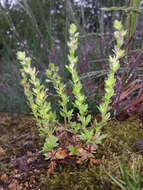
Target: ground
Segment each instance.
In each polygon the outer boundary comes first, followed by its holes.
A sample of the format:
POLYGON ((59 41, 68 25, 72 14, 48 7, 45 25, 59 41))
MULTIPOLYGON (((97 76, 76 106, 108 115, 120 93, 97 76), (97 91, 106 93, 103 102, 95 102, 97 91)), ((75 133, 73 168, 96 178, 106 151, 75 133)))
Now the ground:
POLYGON ((95 159, 97 162, 92 165, 91 163, 87 163, 80 165, 71 161, 67 160, 60 162, 55 167, 53 163, 54 172, 49 175, 49 161, 44 159, 41 153, 42 141, 38 135, 38 131, 34 120, 32 116, 23 114, 13 113, 0 113, 0 190, 71 190, 101 190, 115 190, 120 189, 111 183, 111 179, 107 176, 106 172, 119 176, 119 171, 117 163, 117 158, 121 160, 124 158, 128 160, 127 165, 128 167, 132 161, 133 157, 137 160, 142 156, 139 151, 143 150, 143 144, 138 142, 143 141, 143 121, 141 115, 135 115, 123 121, 114 120, 112 119, 105 128, 105 133, 107 133, 107 137, 102 146, 99 146, 95 155, 95 159))

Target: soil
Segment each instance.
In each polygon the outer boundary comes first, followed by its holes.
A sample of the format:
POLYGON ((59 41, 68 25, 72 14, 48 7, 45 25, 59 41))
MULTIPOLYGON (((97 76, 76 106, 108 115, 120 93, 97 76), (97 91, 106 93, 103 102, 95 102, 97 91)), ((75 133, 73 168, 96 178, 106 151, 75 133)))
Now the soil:
POLYGON ((41 152, 42 145, 43 141, 40 139, 34 118, 29 115, 14 113, 15 114, 7 113, 0 113, 0 190, 95 190, 115 190, 119 189, 116 185, 112 184, 111 180, 106 174, 106 172, 120 177, 117 159, 125 159, 127 162, 127 166, 130 166, 134 157, 137 161, 143 151, 143 123, 141 115, 135 115, 124 121, 111 120, 105 128, 105 132, 108 136, 101 146, 99 146, 95 155, 97 162, 96 164, 87 163, 80 165, 69 160, 63 162, 56 165, 53 164, 54 171, 49 176, 49 165, 51 166, 49 161, 45 159, 41 152))

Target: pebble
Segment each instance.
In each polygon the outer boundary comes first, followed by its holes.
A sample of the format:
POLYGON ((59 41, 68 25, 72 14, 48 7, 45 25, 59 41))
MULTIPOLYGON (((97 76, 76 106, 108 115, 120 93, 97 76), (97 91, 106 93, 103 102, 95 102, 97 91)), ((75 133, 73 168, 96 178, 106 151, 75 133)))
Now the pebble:
POLYGON ((8 175, 7 174, 3 174, 3 176, 2 174, 0 179, 3 183, 7 183, 8 181, 8 175))
POLYGON ((0 149, 0 157, 5 155, 5 151, 1 146, 0 149))
POLYGON ((0 190, 4 190, 5 189, 1 186, 0 185, 0 190))
POLYGON ((143 153, 143 140, 141 139, 139 139, 135 141, 134 147, 137 152, 143 153))
POLYGON ((8 187, 9 190, 21 190, 20 186, 17 180, 13 179, 15 180, 12 180, 12 181, 8 187))

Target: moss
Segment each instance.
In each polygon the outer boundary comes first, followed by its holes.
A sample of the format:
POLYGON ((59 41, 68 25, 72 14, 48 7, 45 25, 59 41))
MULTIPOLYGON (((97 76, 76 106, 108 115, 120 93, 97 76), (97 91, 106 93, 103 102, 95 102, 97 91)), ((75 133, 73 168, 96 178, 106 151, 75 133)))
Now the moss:
MULTIPOLYGON (((95 158, 99 160, 101 164, 93 166, 92 168, 86 164, 79 166, 71 166, 70 162, 67 164, 57 166, 56 171, 49 177, 47 177, 47 168, 49 163, 40 158, 33 164, 31 173, 28 174, 31 176, 23 177, 23 181, 29 181, 30 185, 31 185, 33 177, 36 177, 36 181, 34 185, 34 189, 49 190, 66 190, 70 189, 79 190, 94 190, 92 189, 102 190, 105 182, 110 183, 111 181, 104 171, 106 171, 115 176, 120 176, 117 160, 118 159, 122 160, 124 157, 127 162, 127 168, 130 168, 132 161, 133 155, 137 160, 139 155, 134 152, 134 142, 138 139, 143 139, 143 122, 138 118, 140 117, 136 115, 125 121, 121 121, 111 120, 105 128, 104 132, 108 135, 102 146, 99 146, 95 158), (39 170, 40 174, 35 174, 34 169, 39 170)), ((33 141, 32 147, 33 151, 41 149, 42 143, 39 141, 38 132, 32 117, 21 115, 23 116, 18 116, 19 120, 16 125, 16 122, 13 123, 13 119, 9 119, 5 115, 1 115, 1 121, 3 124, 2 119, 6 118, 6 122, 7 121, 11 122, 6 126, 0 127, 1 131, 0 142, 0 146, 2 146, 6 152, 5 157, 0 159, 1 163, 0 168, 0 173, 6 173, 10 176, 14 169, 11 164, 11 160, 15 157, 26 155, 26 151, 24 144, 30 141, 33 141)), ((112 190, 116 190, 118 188, 114 185, 112 185, 112 190)))
MULTIPOLYGON (((122 154, 129 151, 133 151, 134 142, 138 139, 143 139, 143 126, 142 122, 139 118, 138 116, 134 116, 125 121, 118 121, 114 120, 108 123, 108 124, 106 127, 106 131, 105 131, 108 135, 108 137, 105 142, 103 147, 104 147, 110 151, 118 154, 122 154)), ((106 154, 106 151, 103 153, 106 154)))
POLYGON ((44 175, 42 179, 41 177, 41 185, 42 183, 45 187, 45 189, 52 190, 66 190, 70 189, 79 190, 89 189, 90 190, 98 188, 100 184, 99 181, 99 167, 94 167, 96 168, 84 168, 83 170, 79 169, 75 169, 74 171, 68 170, 68 169, 61 172, 62 173, 57 172, 49 179, 50 178, 45 178, 45 176, 44 175))
MULTIPOLYGON (((125 121, 120 121, 114 120, 110 121, 106 127, 104 132, 108 135, 107 139, 104 141, 103 146, 98 147, 97 153, 95 157, 100 160, 100 165, 96 166, 92 168, 84 166, 80 168, 77 168, 72 170, 68 168, 55 173, 50 179, 43 176, 40 183, 43 184, 45 189, 54 190, 58 189, 65 190, 70 189, 79 190, 90 189, 88 190, 97 189, 103 189, 104 182, 110 183, 111 180, 109 178, 105 173, 105 170, 110 173, 115 175, 119 177, 120 175, 118 166, 117 159, 124 159, 128 160, 127 164, 129 169, 132 162, 132 157, 138 157, 138 154, 134 153, 133 150, 134 142, 138 139, 143 139, 143 124, 141 120, 140 120, 138 116, 134 116, 125 121)), ((112 183, 112 190, 116 190, 118 188, 112 183)))

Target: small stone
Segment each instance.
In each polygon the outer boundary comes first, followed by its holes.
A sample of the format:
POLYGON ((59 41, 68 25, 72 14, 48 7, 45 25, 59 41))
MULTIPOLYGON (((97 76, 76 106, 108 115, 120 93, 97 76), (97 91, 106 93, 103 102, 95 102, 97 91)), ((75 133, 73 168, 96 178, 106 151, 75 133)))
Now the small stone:
POLYGON ((12 181, 8 187, 9 190, 20 190, 20 187, 18 181, 14 179, 13 181, 12 179, 12 181))
POLYGON ((135 141, 134 147, 137 152, 143 153, 143 140, 141 139, 139 139, 135 141))
POLYGON ((29 185, 27 181, 24 183, 25 187, 28 187, 29 185))
POLYGON ((29 157, 33 156, 33 153, 31 151, 27 151, 27 156, 29 157))
POLYGON ((20 157, 19 157, 15 159, 12 160, 12 162, 13 166, 17 167, 21 170, 23 171, 27 171, 27 156, 22 156, 20 157))
POLYGON ((5 155, 5 151, 1 146, 0 149, 0 157, 5 155))
POLYGON ((22 190, 28 190, 25 186, 22 190))
POLYGON ((34 162, 35 160, 35 158, 33 157, 27 159, 27 164, 30 164, 34 162))
POLYGON ((34 178, 32 182, 35 184, 36 182, 34 178))
POLYGON ((5 189, 1 186, 0 185, 0 190, 4 190, 5 189))
POLYGON ((30 141, 26 141, 23 146, 25 150, 26 149, 28 151, 32 151, 33 149, 33 142, 29 140, 30 141))
POLYGON ((21 174, 15 174, 14 177, 18 179, 19 178, 21 177, 21 174))
POLYGON ((3 183, 7 183, 8 181, 8 175, 7 174, 3 174, 3 176, 2 174, 0 179, 3 183))
POLYGON ((35 169, 34 168, 34 173, 39 174, 41 172, 39 170, 35 169))
POLYGON ((18 170, 16 169, 14 169, 12 173, 12 175, 18 174, 18 170))

